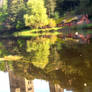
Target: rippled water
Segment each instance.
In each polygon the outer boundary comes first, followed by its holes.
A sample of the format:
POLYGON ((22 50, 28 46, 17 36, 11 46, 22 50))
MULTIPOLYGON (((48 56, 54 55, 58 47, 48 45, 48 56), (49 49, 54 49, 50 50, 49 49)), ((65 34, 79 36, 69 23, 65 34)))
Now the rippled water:
MULTIPOLYGON (((26 38, 22 37, 12 38, 0 38, 0 70, 6 72, 8 72, 9 76, 9 83, 11 92, 57 92, 66 92, 65 89, 69 91, 69 90, 75 92, 91 92, 92 90, 92 37, 91 30, 82 30, 78 31, 71 31, 62 32, 64 33, 57 36, 53 35, 46 35, 38 37, 30 37, 26 38), (34 81, 32 81, 36 79, 45 80, 48 82, 43 83, 41 87, 40 84, 42 84, 37 82, 37 80, 35 84, 34 81), (37 88, 44 89, 44 90, 37 91, 37 88)), ((7 92, 9 91, 4 91, 7 92)))

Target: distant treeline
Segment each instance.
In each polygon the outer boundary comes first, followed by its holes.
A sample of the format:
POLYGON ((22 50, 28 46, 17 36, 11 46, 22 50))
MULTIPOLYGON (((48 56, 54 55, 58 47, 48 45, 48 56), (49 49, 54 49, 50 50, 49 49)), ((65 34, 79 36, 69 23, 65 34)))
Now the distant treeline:
MULTIPOLYGON (((55 20, 65 16, 70 16, 84 14, 88 14, 90 19, 91 17, 92 19, 92 12, 91 14, 92 6, 92 0, 1 0, 0 3, 0 25, 3 25, 4 28, 6 25, 8 29, 12 28, 21 29, 25 27, 26 25, 26 27, 37 28, 41 28, 46 25, 48 25, 52 27, 56 27, 54 26, 56 25, 55 20)), ((0 28, 1 30, 2 26, 0 26, 0 28)))

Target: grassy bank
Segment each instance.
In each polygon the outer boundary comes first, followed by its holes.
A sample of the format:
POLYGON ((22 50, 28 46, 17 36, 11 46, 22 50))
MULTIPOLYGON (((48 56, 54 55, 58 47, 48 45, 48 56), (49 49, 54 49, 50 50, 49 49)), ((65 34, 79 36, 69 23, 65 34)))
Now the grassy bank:
POLYGON ((74 30, 79 29, 92 29, 92 23, 90 24, 84 24, 72 26, 69 28, 74 29, 76 29, 74 30))

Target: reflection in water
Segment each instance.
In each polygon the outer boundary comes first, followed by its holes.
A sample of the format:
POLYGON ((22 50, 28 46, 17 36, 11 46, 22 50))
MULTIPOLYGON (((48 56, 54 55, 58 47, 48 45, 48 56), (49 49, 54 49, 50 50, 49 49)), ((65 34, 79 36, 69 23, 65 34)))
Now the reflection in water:
POLYGON ((32 80, 28 80, 22 77, 18 76, 16 76, 13 72, 9 71, 9 75, 10 83, 10 88, 11 92, 34 92, 33 84, 32 80))
POLYGON ((1 72, 0 70, 0 92, 10 92, 9 81, 8 73, 6 72, 1 72))
MULTIPOLYGON (((47 36, 32 38, 22 39, 24 38, 6 39, 2 39, 0 42, 0 70, 4 71, 8 71, 10 76, 10 84, 11 90, 15 90, 12 88, 17 88, 16 91, 17 92, 33 92, 34 88, 32 82, 32 80, 37 79, 42 79, 48 81, 49 81, 50 92, 64 92, 64 89, 71 90, 74 92, 90 92, 92 89, 92 42, 91 37, 89 38, 90 42, 91 43, 81 43, 81 38, 76 39, 71 37, 70 39, 68 36, 63 39, 64 38, 60 35, 58 36, 47 36), (23 91, 25 90, 31 90, 29 91, 23 91), (21 86, 22 84, 22 88, 21 86)), ((13 92, 15 91, 10 91, 13 92)))
POLYGON ((54 84, 50 83, 50 92, 64 92, 64 91, 63 87, 62 89, 60 85, 56 84, 54 84))
POLYGON ((34 82, 34 92, 50 92, 49 85, 49 83, 47 81, 38 79, 35 79, 34 82))
POLYGON ((64 88, 64 92, 71 92, 73 91, 68 91, 65 89, 64 88))

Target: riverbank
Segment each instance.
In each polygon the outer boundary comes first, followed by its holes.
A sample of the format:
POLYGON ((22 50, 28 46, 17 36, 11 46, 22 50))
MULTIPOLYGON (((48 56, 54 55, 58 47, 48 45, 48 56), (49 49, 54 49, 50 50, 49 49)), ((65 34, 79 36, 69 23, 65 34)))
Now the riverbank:
POLYGON ((52 28, 38 29, 29 29, 29 28, 21 30, 12 30, 14 29, 10 30, 7 30, 3 31, 5 30, 1 31, 0 32, 0 37, 27 37, 36 36, 49 35, 58 35, 60 32, 57 31, 62 29, 62 27, 54 27, 56 28, 52 28))
POLYGON ((17 36, 25 36, 23 37, 27 36, 25 37, 32 36, 36 36, 49 35, 58 35, 60 32, 57 31, 63 28, 61 27, 54 27, 56 28, 52 28, 40 29, 36 29, 28 30, 24 30, 20 32, 15 32, 14 31, 13 36, 19 37, 17 36))
POLYGON ((53 28, 39 29, 25 30, 24 30, 20 32, 15 32, 14 31, 13 36, 19 37, 17 36, 35 36, 48 35, 56 35, 60 34, 62 30, 67 30, 65 29, 74 30, 83 30, 81 29, 85 30, 92 29, 92 24, 87 24, 83 25, 77 25, 69 27, 68 26, 60 27, 53 28))
POLYGON ((13 29, 11 30, 7 30, 3 31, 5 30, 1 31, 0 32, 0 37, 12 37, 10 36, 17 37, 28 37, 35 36, 33 37, 37 36, 50 35, 57 35, 62 33, 62 30, 67 30, 65 29, 70 30, 83 30, 81 29, 86 30, 90 29, 91 31, 92 27, 92 24, 86 24, 84 25, 80 25, 70 26, 72 27, 68 26, 58 27, 52 28, 38 29, 31 29, 27 28, 29 29, 17 30, 13 29))
POLYGON ((85 30, 90 29, 92 29, 92 23, 88 24, 84 24, 78 25, 69 26, 69 28, 76 30, 77 29, 87 29, 85 30))

